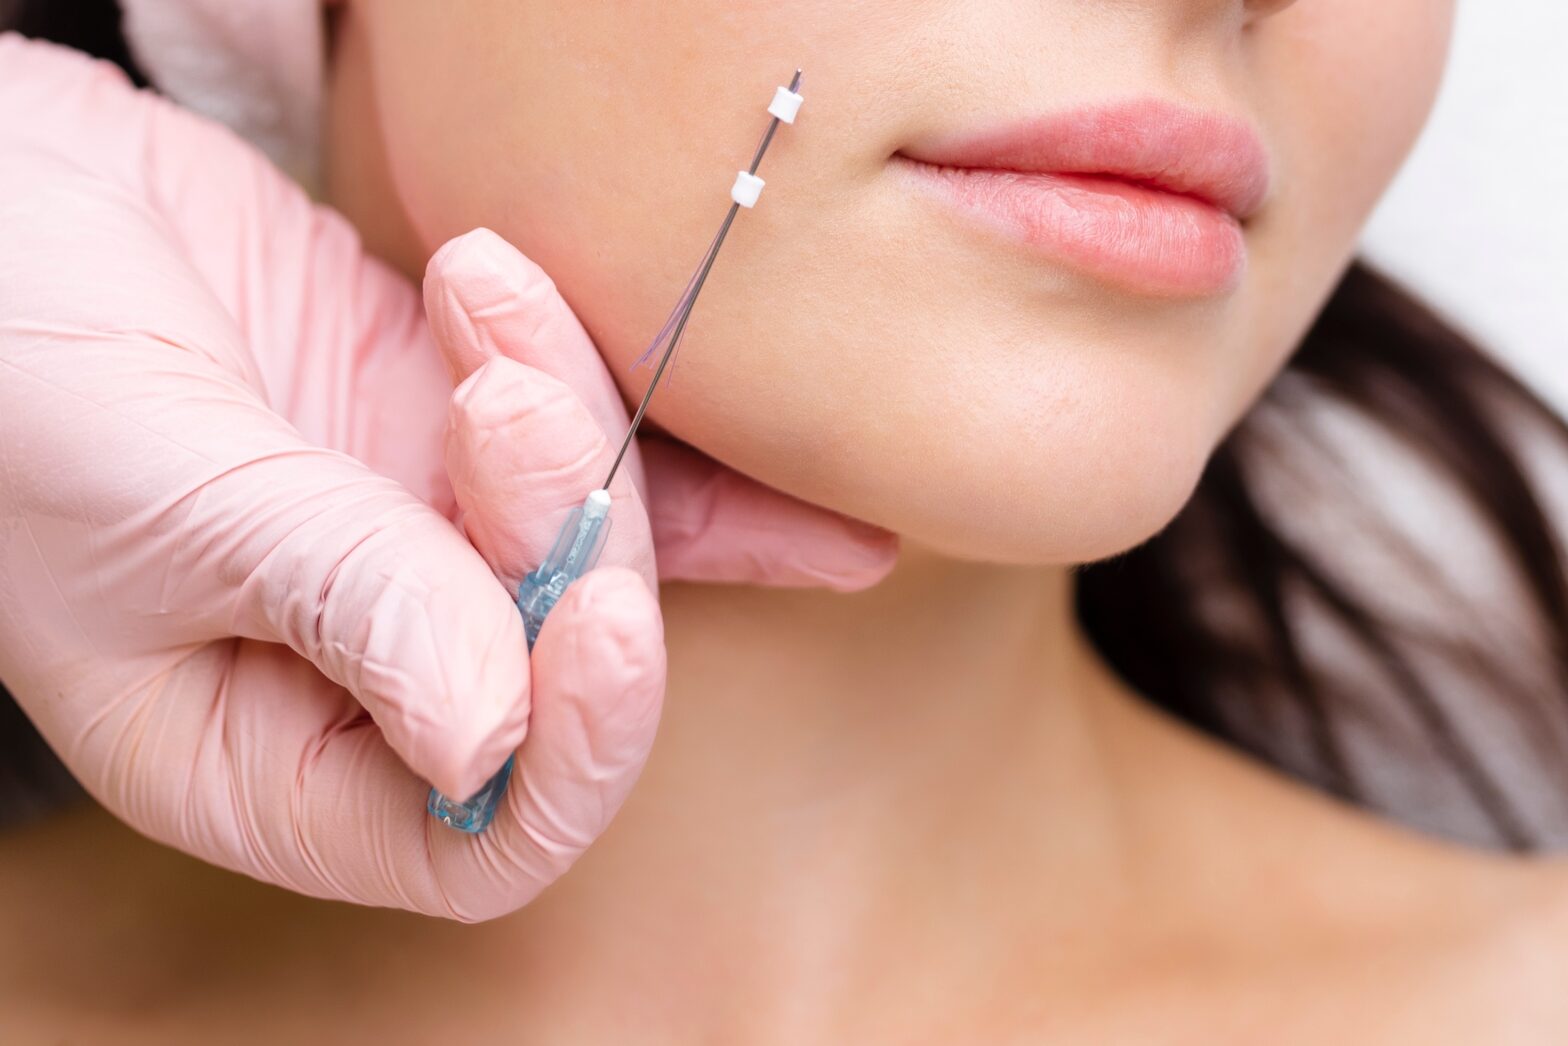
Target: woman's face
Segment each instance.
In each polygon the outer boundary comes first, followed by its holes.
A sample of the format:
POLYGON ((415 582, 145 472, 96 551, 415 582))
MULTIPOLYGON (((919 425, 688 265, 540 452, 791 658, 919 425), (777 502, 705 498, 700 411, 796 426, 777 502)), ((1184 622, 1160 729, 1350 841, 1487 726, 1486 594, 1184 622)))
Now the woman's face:
POLYGON ((477 225, 495 228, 548 270, 595 339, 629 399, 641 397, 649 372, 629 369, 678 297, 727 210, 729 185, 760 139, 773 89, 802 67, 805 104, 796 126, 782 128, 760 172, 769 184, 755 210, 741 213, 694 316, 672 380, 654 399, 650 418, 676 436, 762 481, 948 551, 1007 561, 1075 562, 1118 552, 1152 535, 1181 507, 1213 448, 1287 358, 1348 261, 1364 218, 1411 145, 1433 96, 1447 42, 1452 0, 1031 0, 602 0, 586 4, 544 0, 374 0, 355 9, 397 196, 426 249, 477 225))

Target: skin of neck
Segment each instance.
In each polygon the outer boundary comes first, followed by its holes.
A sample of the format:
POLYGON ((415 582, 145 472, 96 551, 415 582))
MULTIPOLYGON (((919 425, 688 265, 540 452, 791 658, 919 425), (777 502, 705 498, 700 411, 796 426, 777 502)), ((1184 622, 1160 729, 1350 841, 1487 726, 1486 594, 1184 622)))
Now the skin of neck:
POLYGON ((1016 954, 1030 940, 1086 937, 1127 901, 1131 875, 1148 854, 1121 770, 1130 738, 1117 721, 1129 713, 1074 626, 1068 572, 965 564, 909 549, 887 583, 859 595, 704 586, 668 586, 663 595, 671 679, 658 742, 643 777, 611 829, 563 881, 517 917, 522 945, 555 993, 593 993, 587 985, 615 984, 618 996, 640 991, 639 1009, 720 999, 769 1028, 821 1033, 879 992, 906 1011, 936 955, 945 974, 941 992, 989 993, 999 970, 983 957, 1016 954))

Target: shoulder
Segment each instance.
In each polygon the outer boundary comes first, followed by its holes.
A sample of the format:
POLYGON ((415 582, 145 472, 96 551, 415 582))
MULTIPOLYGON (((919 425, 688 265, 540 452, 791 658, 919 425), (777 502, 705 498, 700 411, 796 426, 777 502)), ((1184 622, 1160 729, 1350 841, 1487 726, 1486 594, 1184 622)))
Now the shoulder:
POLYGON ((1518 1021, 1526 1022, 1520 1028, 1543 1033, 1518 1039, 1523 1043, 1568 1041, 1568 860, 1557 859, 1532 863, 1512 876, 1517 883, 1517 894, 1506 906, 1483 954, 1488 962, 1485 982, 1501 1005, 1507 1007, 1518 1021))
POLYGON ((1568 864, 1443 849, 1428 862, 1401 862, 1406 895, 1399 901, 1379 890, 1378 912, 1363 911, 1336 925, 1332 918, 1320 922, 1321 937, 1303 930, 1295 939, 1301 944, 1262 978, 1296 1015, 1301 1037, 1288 1042, 1424 1043, 1433 1046, 1559 1046, 1568 1041, 1568 864))
POLYGON ((1302 1006, 1300 1024, 1318 1030, 1300 1041, 1558 1046, 1568 1042, 1568 860, 1485 852, 1404 829, 1337 807, 1299 811, 1285 863, 1298 872, 1269 892, 1285 902, 1276 919, 1272 954, 1266 946, 1250 969, 1291 1007, 1302 1006))
POLYGON ((1480 861, 1472 889, 1455 892, 1448 930, 1434 944, 1429 997, 1451 1034, 1465 1028, 1472 1036, 1467 1041, 1486 1042, 1492 1046, 1552 1046, 1568 1041, 1568 992, 1564 989, 1568 968, 1568 862, 1560 860, 1529 860, 1489 858, 1480 861))

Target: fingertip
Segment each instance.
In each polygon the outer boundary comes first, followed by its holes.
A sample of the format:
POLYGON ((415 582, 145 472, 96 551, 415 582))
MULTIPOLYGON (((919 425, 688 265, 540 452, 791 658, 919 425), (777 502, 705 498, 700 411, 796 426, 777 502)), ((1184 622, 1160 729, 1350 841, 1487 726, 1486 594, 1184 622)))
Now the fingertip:
POLYGON ((594 570, 585 575, 568 590, 557 610, 565 621, 591 623, 599 640, 625 650, 638 650, 656 647, 662 652, 662 618, 656 597, 638 572, 628 567, 612 566, 594 570))
MULTIPOLYGON (((426 288, 437 287, 442 291, 444 305, 461 309, 472 319, 482 321, 491 317, 507 317, 520 312, 525 314, 540 301, 553 301, 558 292, 552 279, 536 264, 495 232, 485 228, 478 228, 449 242, 438 251, 427 267, 426 288)), ((477 324, 480 333, 488 335, 484 323, 477 324)))
POLYGON ((488 637, 474 624, 457 625, 445 643, 452 663, 432 664, 426 672, 416 663, 406 686, 420 693, 409 692, 402 703, 416 707, 415 715, 404 716, 396 731, 385 731, 410 768, 446 795, 467 797, 475 794, 525 739, 531 703, 531 685, 526 638, 512 601, 496 586, 499 597, 484 608, 498 625, 488 637))
POLYGON ((515 605, 481 558, 454 532, 407 528, 361 544, 362 554, 345 562, 330 587, 329 608, 322 617, 318 665, 344 684, 372 715, 388 743, 413 771, 448 794, 470 796, 522 741, 530 712, 530 677, 526 638, 515 605))
POLYGON ((652 439, 644 449, 652 500, 649 509, 661 577, 666 579, 724 583, 752 583, 778 587, 824 587, 834 591, 857 592, 876 585, 892 571, 898 558, 898 537, 884 529, 787 495, 732 471, 682 445, 652 439))
POLYGON ((605 567, 591 572, 572 585, 545 624, 536 649, 541 670, 548 670, 553 681, 567 673, 580 679, 579 692, 590 700, 615 700, 617 707, 661 696, 666 665, 662 618, 657 600, 637 571, 623 567, 605 567))
POLYGON ((845 537, 837 549, 842 560, 838 563, 832 563, 832 557, 824 554, 824 563, 831 563, 824 572, 824 582, 831 590, 848 593, 858 592, 871 588, 885 580, 897 564, 899 553, 899 542, 897 536, 880 528, 844 517, 845 537))
POLYGON ((427 319, 455 384, 460 383, 490 359, 505 354, 491 327, 493 318, 517 307, 519 301, 537 293, 541 281, 551 294, 555 286, 543 272, 496 233, 480 227, 450 241, 438 250, 427 265, 424 292, 427 319))
POLYGON ((427 264, 426 280, 439 280, 462 285, 467 275, 495 270, 498 259, 504 265, 508 254, 521 256, 499 234, 486 227, 478 227, 446 242, 436 251, 427 264))

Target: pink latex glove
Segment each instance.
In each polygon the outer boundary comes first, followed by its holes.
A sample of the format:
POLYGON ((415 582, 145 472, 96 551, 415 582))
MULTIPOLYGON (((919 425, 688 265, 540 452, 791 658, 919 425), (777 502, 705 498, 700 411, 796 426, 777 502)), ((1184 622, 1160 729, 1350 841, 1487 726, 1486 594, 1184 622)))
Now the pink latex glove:
POLYGON ((0 37, 0 676, 88 791, 138 830, 202 858, 303 893, 474 921, 518 908, 554 879, 602 832, 637 776, 652 741, 665 680, 653 549, 664 577, 861 588, 884 575, 895 553, 889 536, 774 493, 673 445, 652 446, 617 479, 615 522, 601 566, 573 587, 551 615, 530 662, 511 590, 543 553, 565 511, 601 481, 627 416, 602 361, 547 277, 495 236, 476 232, 442 249, 427 274, 428 328, 415 288, 362 253, 354 233, 225 132, 131 88, 113 68, 12 36, 0 37), (519 767, 491 830, 477 838, 449 830, 424 813, 427 780, 453 796, 470 794, 516 749, 519 767))

